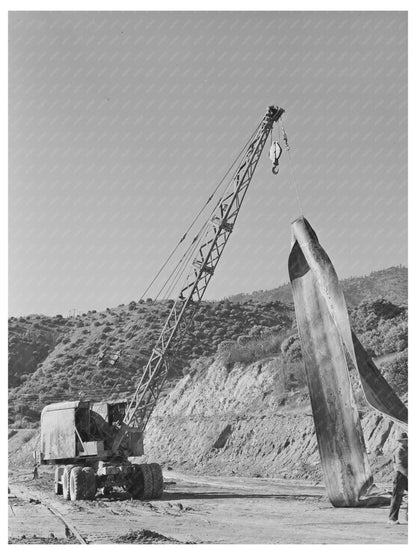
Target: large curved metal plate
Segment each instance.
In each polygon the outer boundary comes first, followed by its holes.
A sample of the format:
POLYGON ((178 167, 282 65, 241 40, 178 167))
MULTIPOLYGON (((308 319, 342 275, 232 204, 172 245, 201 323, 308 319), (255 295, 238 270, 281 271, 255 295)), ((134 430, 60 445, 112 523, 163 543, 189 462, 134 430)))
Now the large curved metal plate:
POLYGON ((289 271, 301 344, 325 483, 330 500, 334 506, 351 507, 374 503, 375 497, 370 495, 373 479, 366 451, 359 417, 352 391, 346 357, 347 351, 358 371, 366 398, 373 407, 402 424, 407 423, 407 409, 384 379, 356 337, 351 332, 344 296, 331 261, 319 243, 315 233, 305 218, 300 218, 292 224, 294 242, 289 258, 289 271))

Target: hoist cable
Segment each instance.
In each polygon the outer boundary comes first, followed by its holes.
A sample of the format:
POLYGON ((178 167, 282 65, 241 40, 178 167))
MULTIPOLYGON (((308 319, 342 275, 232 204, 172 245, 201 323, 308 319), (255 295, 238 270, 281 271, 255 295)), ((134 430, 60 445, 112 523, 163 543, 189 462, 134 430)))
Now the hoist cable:
POLYGON ((195 257, 196 253, 199 249, 202 241, 204 240, 207 235, 210 220, 208 219, 203 225, 198 234, 194 238, 190 247, 185 253, 180 262, 181 264, 181 268, 179 263, 177 266, 178 270, 175 277, 166 293, 167 299, 175 289, 179 281, 182 277, 186 269, 188 269, 190 261, 195 257))
POLYGON ((201 233, 198 238, 194 245, 194 248, 189 253, 187 259, 183 262, 181 270, 178 273, 175 281, 172 285, 171 289, 169 290, 169 294, 174 291, 180 279, 182 279, 184 273, 188 268, 191 261, 196 255, 197 251, 200 249, 200 245, 207 235, 209 223, 209 221, 207 221, 203 229, 201 229, 201 233))
POLYGON ((282 127, 283 139, 286 145, 285 150, 287 151, 289 159, 289 165, 292 178, 295 190, 298 206, 300 211, 300 215, 303 215, 303 210, 298 186, 295 175, 292 158, 290 152, 290 147, 288 141, 286 132, 282 121, 280 121, 281 129, 282 127))
MULTIPOLYGON (((158 293, 155 300, 160 296, 162 292, 168 284, 172 277, 179 269, 182 263, 182 266, 186 265, 190 258, 198 247, 201 241, 201 234, 205 229, 207 225, 209 220, 205 221, 201 228, 188 247, 184 253, 181 258, 173 269, 158 293)), ((176 286, 177 279, 175 276, 175 286, 170 286, 168 291, 165 295, 168 299, 172 289, 176 286)), ((183 268, 180 273, 183 274, 183 268)))
MULTIPOLYGON (((207 219, 203 224, 198 233, 194 238, 190 246, 194 248, 188 254, 189 247, 171 274, 171 276, 183 261, 182 268, 178 272, 174 282, 166 294, 167 299, 173 290, 174 291, 179 280, 187 267, 190 260, 198 249, 201 242, 203 240, 207 237, 209 229, 208 229, 211 219, 217 208, 226 194, 227 190, 231 188, 233 181, 232 181, 227 184, 207 219), (184 259, 186 255, 186 261, 184 259)), ((243 151, 252 139, 254 135, 258 130, 259 125, 256 130, 252 135, 240 153, 240 158, 243 151)), ((239 168, 241 165, 241 160, 238 166, 239 168)), ((166 285, 166 281, 164 286, 166 285)))
POLYGON ((163 264, 140 298, 139 300, 142 300, 154 283, 171 259, 181 244, 185 239, 187 235, 195 223, 206 207, 211 201, 213 197, 227 177, 245 150, 252 139, 258 131, 261 124, 260 122, 246 143, 238 154, 229 168, 225 174, 207 200, 203 206, 196 215, 184 234, 180 239, 163 264))
POLYGON ((187 249, 175 267, 172 271, 159 291, 156 297, 156 299, 160 296, 162 292, 169 283, 174 275, 176 274, 177 277, 175 277, 165 295, 166 298, 169 298, 169 296, 176 286, 178 280, 187 264, 194 254, 198 247, 201 241, 201 233, 207 225, 206 221, 199 233, 195 236, 192 242, 187 249))

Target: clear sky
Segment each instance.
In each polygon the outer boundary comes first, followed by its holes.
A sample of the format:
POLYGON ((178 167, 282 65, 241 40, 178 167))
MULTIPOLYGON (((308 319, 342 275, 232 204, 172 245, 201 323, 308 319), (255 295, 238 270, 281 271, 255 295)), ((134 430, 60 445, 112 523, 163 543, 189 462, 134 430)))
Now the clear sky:
MULTIPOLYGON (((407 264, 407 15, 401 12, 11 12, 9 24, 9 315, 37 313, 66 315, 70 309, 84 310, 109 308, 139 297, 271 104, 283 106, 294 171, 299 188, 303 212, 316 230, 340 277, 360 275, 396 264, 407 264)), ((234 232, 206 295, 218 299, 234 293, 273 288, 288 280, 287 261, 291 241, 290 222, 300 215, 287 156, 277 177, 273 175, 265 148, 234 232)))

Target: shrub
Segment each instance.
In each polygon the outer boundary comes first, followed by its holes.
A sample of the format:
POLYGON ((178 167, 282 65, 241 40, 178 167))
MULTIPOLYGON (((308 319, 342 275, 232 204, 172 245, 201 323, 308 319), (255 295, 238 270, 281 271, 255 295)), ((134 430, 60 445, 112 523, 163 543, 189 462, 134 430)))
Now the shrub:
POLYGON ((398 352, 402 351, 407 348, 408 342, 408 326, 407 322, 401 322, 396 326, 390 327, 387 322, 380 327, 381 333, 385 332, 382 347, 383 353, 391 353, 398 352))
POLYGON ((378 329, 368 331, 361 334, 359 338, 369 355, 373 357, 381 355, 383 352, 382 346, 383 344, 383 338, 381 337, 378 329))
POLYGON ((399 355, 392 361, 381 364, 380 369, 384 377, 394 390, 400 395, 406 394, 408 390, 408 353, 405 351, 399 355))
POLYGON ((364 301, 357 307, 351 311, 350 316, 352 327, 358 333, 362 333, 373 330, 378 326, 380 320, 389 320, 405 313, 405 309, 390 302, 383 298, 370 301, 364 301))
POLYGON ((294 362, 302 360, 302 354, 300 340, 297 334, 290 336, 282 342, 281 347, 281 351, 284 356, 290 361, 294 362))
POLYGON ((251 340, 252 338, 248 335, 242 335, 238 337, 237 340, 238 345, 243 346, 247 345, 251 340))

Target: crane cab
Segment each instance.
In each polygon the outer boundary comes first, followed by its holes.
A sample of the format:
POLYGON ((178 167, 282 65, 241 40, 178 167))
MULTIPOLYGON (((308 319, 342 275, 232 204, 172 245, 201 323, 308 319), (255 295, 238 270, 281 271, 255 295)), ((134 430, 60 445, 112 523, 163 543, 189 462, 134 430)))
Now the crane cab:
MULTIPOLYGON (((114 456, 112 445, 116 434, 122 423, 127 403, 124 401, 95 403, 91 401, 79 401, 57 403, 46 406, 42 411, 41 420, 41 437, 40 460, 41 464, 68 464, 77 461, 105 461, 114 456)), ((143 456, 143 433, 135 428, 129 428, 124 445, 126 457, 143 456)))

